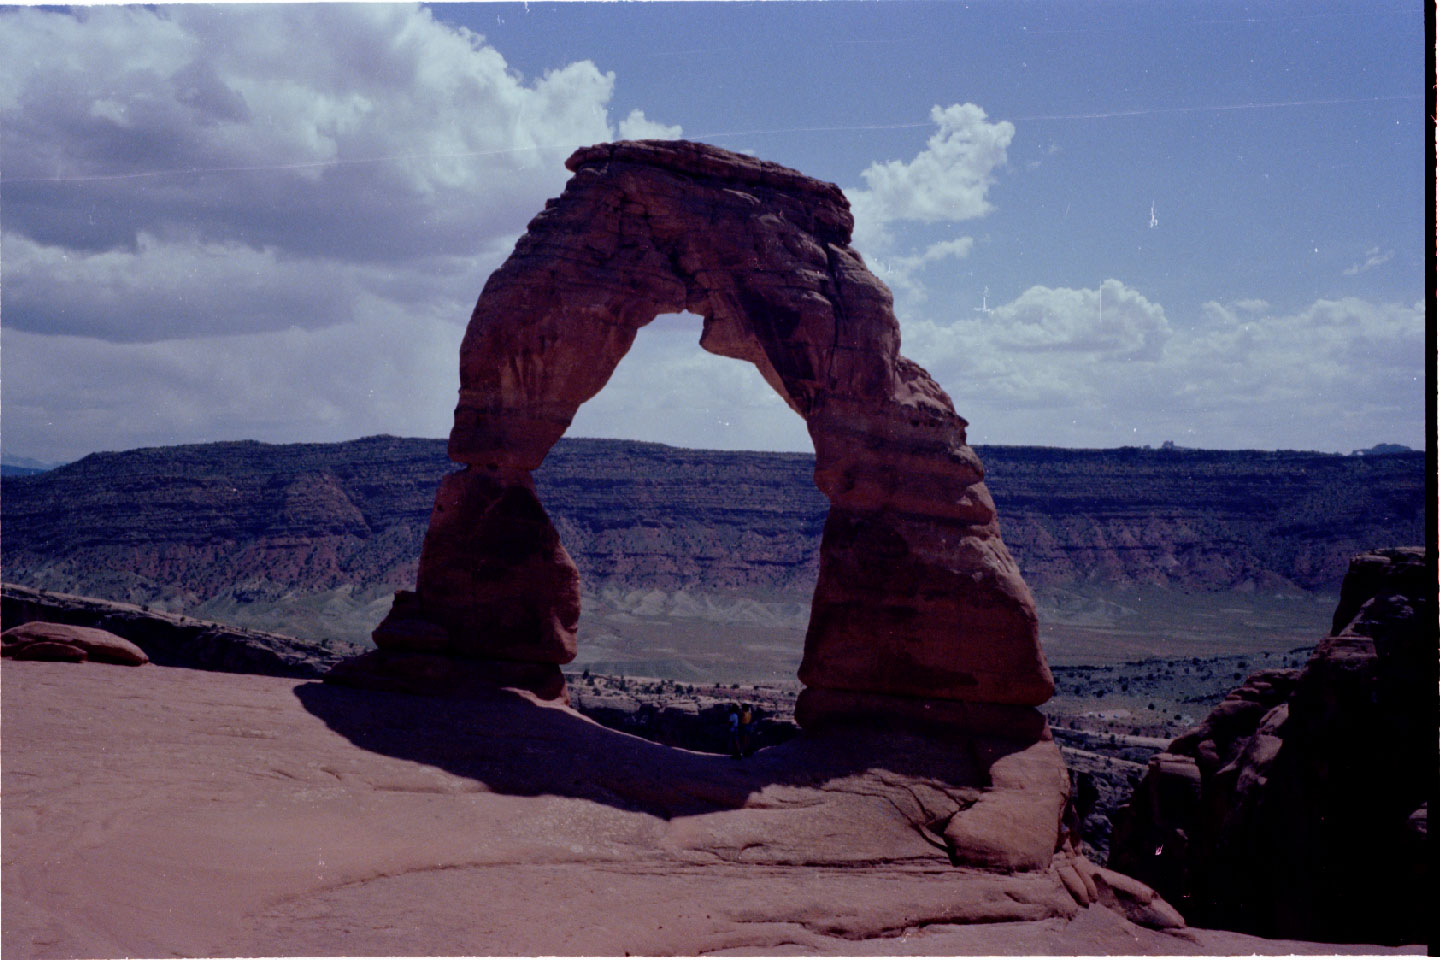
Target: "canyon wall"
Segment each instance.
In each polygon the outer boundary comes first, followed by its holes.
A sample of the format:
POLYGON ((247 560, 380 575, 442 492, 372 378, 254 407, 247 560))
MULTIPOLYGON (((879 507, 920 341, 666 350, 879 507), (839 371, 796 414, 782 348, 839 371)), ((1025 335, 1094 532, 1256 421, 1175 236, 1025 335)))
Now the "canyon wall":
MULTIPOLYGON (((439 479, 453 469, 442 440, 374 437, 334 444, 221 443, 102 453, 36 476, 0 480, 0 553, 7 581, 189 612, 202 605, 290 604, 333 591, 336 604, 384 599, 412 582, 439 479)), ((1109 450, 977 446, 987 467, 986 483, 1005 519, 1005 538, 1028 582, 1037 587, 1151 584, 1201 590, 1282 589, 1337 591, 1351 556, 1378 543, 1419 542, 1424 536, 1424 453, 1361 457, 1302 452, 1109 450)), ((535 474, 536 488, 580 572, 582 588, 693 590, 809 599, 827 503, 813 484, 813 455, 691 450, 633 442, 564 438, 535 474)))

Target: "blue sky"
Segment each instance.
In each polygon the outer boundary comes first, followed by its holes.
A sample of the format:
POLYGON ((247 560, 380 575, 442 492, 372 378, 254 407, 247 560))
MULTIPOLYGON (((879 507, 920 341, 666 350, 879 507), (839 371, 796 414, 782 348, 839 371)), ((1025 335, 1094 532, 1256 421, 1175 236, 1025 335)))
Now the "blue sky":
MULTIPOLYGON (((783 163, 844 187, 857 212, 856 246, 895 293, 905 352, 932 372, 971 424, 971 442, 1109 446, 1131 443, 1348 450, 1387 441, 1424 446, 1426 139, 1423 7, 1416 3, 896 2, 644 3, 9 8, 0 13, 0 325, 0 441, 6 454, 65 460, 93 450, 222 439, 339 440, 370 433, 444 436, 456 395, 458 342, 476 294, 544 200, 564 187, 563 158, 578 145, 625 136, 686 136, 783 163)), ((571 433, 726 448, 805 449, 804 427, 745 365, 701 352, 695 318, 662 318, 644 331, 606 389, 581 411, 571 433)))

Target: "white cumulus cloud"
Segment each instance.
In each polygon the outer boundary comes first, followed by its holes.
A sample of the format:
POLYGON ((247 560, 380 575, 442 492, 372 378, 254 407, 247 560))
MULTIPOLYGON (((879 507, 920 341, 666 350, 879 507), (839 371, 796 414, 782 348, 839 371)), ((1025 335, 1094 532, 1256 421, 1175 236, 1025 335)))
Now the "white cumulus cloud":
POLYGON ((1032 286, 1015 300, 994 309, 990 322, 1003 329, 998 342, 1012 349, 1027 351, 1067 351, 1120 359, 1155 360, 1172 331, 1162 308, 1113 278, 1094 290, 1032 286))
POLYGON ((986 196, 996 169, 1007 162, 1007 150, 1016 129, 1007 121, 990 122, 984 110, 972 102, 932 108, 930 116, 937 128, 923 149, 909 163, 896 160, 874 163, 861 173, 866 188, 846 190, 856 219, 855 246, 867 255, 879 254, 894 242, 885 225, 897 221, 910 221, 923 223, 960 222, 982 216, 993 209, 986 196))
POLYGON ((621 139, 679 139, 684 131, 680 125, 668 125, 647 119, 642 110, 636 108, 619 123, 619 134, 621 139))
POLYGON ((575 148, 626 134, 668 135, 679 130, 649 121, 638 108, 616 125, 609 114, 615 76, 582 59, 526 78, 479 34, 441 22, 414 4, 220 5, 13 8, 0 14, 0 124, 4 131, 4 422, 6 451, 70 458, 97 447, 256 435, 271 440, 338 438, 379 431, 445 433, 456 390, 456 348, 476 294, 546 198, 559 193, 569 175, 562 162, 575 148))
POLYGON ((988 314, 945 324, 926 319, 902 321, 904 352, 929 369, 970 422, 972 443, 1036 442, 1075 447, 1115 445, 1119 436, 1154 445, 1168 439, 1187 445, 1218 448, 1273 447, 1277 436, 1296 448, 1347 451, 1388 439, 1418 447, 1424 440, 1425 315, 1422 304, 1376 303, 1356 298, 1317 300, 1302 309, 1284 313, 1257 299, 1205 303, 1191 316, 1175 319, 1141 293, 1114 279, 1092 289, 1033 287, 988 314))
POLYGON ((172 231, 349 260, 472 252, 481 224, 504 222, 511 233, 564 181, 563 158, 577 146, 613 138, 606 110, 615 79, 584 60, 527 81, 510 69, 501 55, 474 33, 437 23, 424 8, 373 3, 338 7, 298 4, 88 8, 73 12, 31 9, 8 12, 0 36, 0 59, 11 66, 0 113, 6 132, 6 229, 46 243, 93 250, 133 245, 142 230, 160 236, 172 231))
POLYGON ((908 163, 897 160, 873 163, 860 173, 867 186, 845 190, 855 221, 853 244, 874 271, 894 292, 899 315, 914 314, 927 298, 924 271, 944 261, 968 256, 975 241, 969 236, 954 237, 920 246, 901 246, 890 226, 897 223, 959 223, 986 215, 992 208, 987 196, 997 168, 1004 165, 1015 128, 1006 121, 991 122, 983 109, 972 103, 933 107, 930 116, 936 128, 924 147, 908 163))

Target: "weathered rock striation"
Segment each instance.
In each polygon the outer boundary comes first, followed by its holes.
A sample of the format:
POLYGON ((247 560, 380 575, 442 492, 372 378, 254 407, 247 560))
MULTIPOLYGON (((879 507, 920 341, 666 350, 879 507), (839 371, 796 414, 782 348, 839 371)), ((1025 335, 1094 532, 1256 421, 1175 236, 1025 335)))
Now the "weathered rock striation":
POLYGON ((710 352, 751 362, 806 424, 816 449, 815 481, 830 503, 801 675, 812 703, 807 716, 846 711, 852 694, 869 706, 874 696, 1034 707, 1049 698, 1054 685, 1039 646, 1033 599, 1002 539, 982 469, 948 396, 919 366, 902 357, 890 293, 849 245, 853 221, 840 189, 780 166, 700 144, 643 140, 583 148, 566 161, 574 175, 561 196, 551 200, 483 288, 461 347, 461 390, 448 452, 467 469, 443 479, 422 551, 415 593, 402 592, 374 636, 379 650, 336 678, 409 687, 445 672, 453 660, 508 675, 521 673, 529 688, 563 696, 559 665, 575 657, 579 575, 538 498, 531 477, 584 402, 602 388, 640 329, 659 314, 687 311, 705 318, 699 344, 710 352))
MULTIPOLYGON (((333 444, 214 443, 99 453, 37 476, 0 478, 0 561, 7 580, 41 589, 117 600, 294 636, 367 639, 397 588, 412 586, 438 483, 453 469, 444 441, 379 436, 333 444), (345 497, 301 495, 338 488, 345 497)), ((1004 518, 1004 539, 1032 589, 1087 584, 1115 587, 1150 584, 1203 590, 1338 590, 1351 557, 1373 544, 1423 541, 1426 513, 1424 452, 1359 457, 1291 451, 1109 450, 975 446, 986 467, 985 483, 1004 518)), ((801 599, 812 593, 828 503, 813 483, 813 454, 691 450, 648 443, 565 437, 534 474, 538 494, 579 571, 584 593, 658 589, 801 599)))
POLYGON ((1182 909, 1191 924, 1334 942, 1420 943, 1430 935, 1434 909, 1426 844, 1429 792, 1436 773, 1436 569, 1421 547, 1373 551, 1353 558, 1332 627, 1303 670, 1261 670, 1228 696, 1202 723, 1153 758, 1128 807, 1118 815, 1110 866, 1146 881, 1182 909))
POLYGON ((4 669, 5 957, 185 956, 537 956, 755 954, 925 955, 1332 954, 1335 949, 1172 927, 1174 916, 1146 887, 1072 857, 1056 857, 1042 869, 1012 872, 951 862, 947 840, 994 814, 998 794, 1013 793, 1018 816, 1000 825, 1025 841, 1034 805, 1054 788, 1025 771, 1038 759, 1033 745, 987 737, 982 755, 926 739, 872 730, 831 736, 811 731, 745 760, 668 748, 598 726, 562 705, 503 690, 465 700, 409 696, 269 677, 12 661, 4 669))

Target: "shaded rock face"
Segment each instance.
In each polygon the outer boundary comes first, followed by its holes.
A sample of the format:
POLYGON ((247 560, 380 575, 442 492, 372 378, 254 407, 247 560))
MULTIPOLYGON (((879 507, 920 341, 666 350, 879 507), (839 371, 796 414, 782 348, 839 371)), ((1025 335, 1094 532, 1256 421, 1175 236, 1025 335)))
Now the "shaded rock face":
POLYGON ((1332 628, 1303 670, 1261 671, 1232 693, 1201 724, 1154 757, 1128 808, 1119 815, 1109 865, 1147 882, 1182 910, 1190 923, 1261 934, 1336 942, 1419 943, 1428 938, 1433 911, 1426 843, 1429 791, 1436 772, 1436 696, 1435 566, 1419 547, 1375 551, 1353 559, 1332 628))
POLYGON ((467 468, 442 483, 423 548, 415 591, 376 629, 377 669, 401 669, 396 658, 408 650, 481 661, 552 665, 551 678, 575 653, 579 576, 534 493, 531 477, 581 406, 601 389, 641 328, 659 314, 687 311, 705 318, 699 345, 713 353, 751 362, 806 424, 816 449, 815 482, 830 504, 800 679, 812 689, 1033 706, 1048 700, 1054 685, 1038 644, 1034 602, 1000 534, 982 469, 948 397, 922 369, 899 355, 899 331, 888 291, 849 245, 853 221, 840 189, 768 162, 693 143, 643 140, 579 149, 567 163, 575 177, 532 223, 508 260, 487 280, 461 346, 461 389, 448 453, 467 468))

